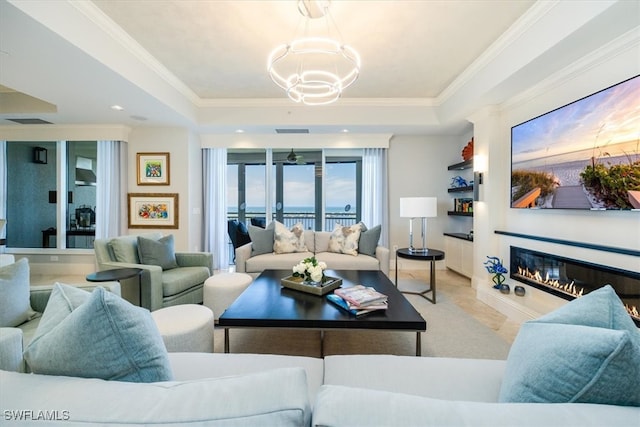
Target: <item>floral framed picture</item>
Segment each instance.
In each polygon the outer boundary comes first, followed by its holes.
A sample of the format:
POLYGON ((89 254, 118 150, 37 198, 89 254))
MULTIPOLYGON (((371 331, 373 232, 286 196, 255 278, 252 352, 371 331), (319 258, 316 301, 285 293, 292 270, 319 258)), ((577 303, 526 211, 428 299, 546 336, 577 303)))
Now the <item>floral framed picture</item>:
POLYGON ((177 229, 179 226, 179 218, 178 193, 128 193, 128 228, 177 229))
POLYGON ((137 185, 170 185, 170 153, 165 152, 163 153, 137 153, 136 159, 137 161, 137 185))

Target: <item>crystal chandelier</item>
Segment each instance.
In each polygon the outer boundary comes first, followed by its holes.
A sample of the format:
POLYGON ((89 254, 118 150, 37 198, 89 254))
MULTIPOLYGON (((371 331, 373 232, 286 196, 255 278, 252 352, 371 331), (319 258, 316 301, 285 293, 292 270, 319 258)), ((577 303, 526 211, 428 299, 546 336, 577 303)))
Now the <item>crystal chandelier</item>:
POLYGON ((285 90, 290 99, 298 103, 302 102, 307 105, 323 105, 335 102, 346 88, 356 81, 359 75, 361 64, 359 55, 354 49, 335 39, 328 37, 307 37, 309 20, 325 18, 328 33, 331 23, 335 27, 329 11, 330 0, 298 0, 298 9, 305 21, 304 37, 296 38, 289 43, 278 46, 269 55, 267 68, 271 78, 279 86, 285 90))

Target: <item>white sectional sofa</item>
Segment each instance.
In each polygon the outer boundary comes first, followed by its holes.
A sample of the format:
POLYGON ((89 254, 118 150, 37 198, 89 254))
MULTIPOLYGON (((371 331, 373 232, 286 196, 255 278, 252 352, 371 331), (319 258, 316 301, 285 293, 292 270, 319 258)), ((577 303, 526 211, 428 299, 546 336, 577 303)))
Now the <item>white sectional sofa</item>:
POLYGON ((329 252, 329 243, 331 232, 325 231, 304 230, 304 241, 308 251, 279 254, 273 252, 254 255, 252 251, 252 242, 237 248, 235 252, 236 271, 250 274, 255 277, 265 269, 276 269, 289 270, 304 258, 315 256, 317 260, 325 262, 330 270, 380 270, 389 276, 389 249, 378 245, 375 250, 375 257, 361 253, 355 256, 348 254, 329 252))
POLYGON ((23 349, 23 330, 17 327, 0 327, 0 425, 82 425, 307 426, 602 426, 640 427, 640 333, 610 285, 593 291, 538 319, 523 324, 506 360, 461 359, 380 355, 339 355, 322 358, 256 354, 168 353, 149 312, 126 302, 113 293, 99 287, 90 293, 71 286, 55 285, 35 336, 27 349, 23 349), (33 371, 50 375, 25 373, 24 355, 33 371))
POLYGON ((497 403, 507 361, 377 355, 328 356, 323 359, 292 356, 245 354, 169 353, 175 380, 162 383, 135 383, 30 374, 0 371, 0 407, 5 425, 42 425, 43 418, 58 419, 60 424, 85 425, 96 423, 138 424, 189 425, 380 426, 637 426, 640 421, 640 407, 585 404, 497 403))

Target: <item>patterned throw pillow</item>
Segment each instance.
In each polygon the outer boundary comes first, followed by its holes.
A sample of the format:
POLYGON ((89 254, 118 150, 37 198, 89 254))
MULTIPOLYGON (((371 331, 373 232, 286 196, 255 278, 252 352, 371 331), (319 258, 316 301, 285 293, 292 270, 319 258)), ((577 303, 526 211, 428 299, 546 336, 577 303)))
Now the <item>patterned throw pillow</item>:
POLYGON ((361 224, 356 224, 349 227, 340 225, 337 222, 330 237, 329 244, 329 251, 331 252, 347 254, 357 256, 358 254, 358 244, 361 232, 361 224))
POLYGON ((299 252, 307 252, 308 250, 305 244, 304 237, 304 228, 301 222, 299 222, 293 226, 289 231, 284 224, 274 220, 275 225, 273 250, 277 254, 281 254, 299 252))

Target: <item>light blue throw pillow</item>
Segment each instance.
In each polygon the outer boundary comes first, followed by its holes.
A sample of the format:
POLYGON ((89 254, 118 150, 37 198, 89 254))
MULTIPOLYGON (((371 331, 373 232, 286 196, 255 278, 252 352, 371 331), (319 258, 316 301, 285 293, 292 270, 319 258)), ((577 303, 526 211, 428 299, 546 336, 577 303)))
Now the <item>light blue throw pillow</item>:
POLYGON ((164 270, 169 270, 178 267, 174 247, 174 235, 168 235, 156 240, 139 236, 138 235, 137 242, 138 255, 141 264, 150 265, 158 265, 164 270))
POLYGON ((523 324, 511 348, 499 397, 500 402, 587 403, 633 406, 640 406, 640 332, 635 326, 612 287, 608 285, 569 303, 557 310, 536 320, 523 324))
POLYGON ((35 341, 38 337, 45 335, 59 324, 77 308, 85 302, 91 294, 87 291, 76 287, 59 283, 55 283, 50 295, 49 299, 46 305, 37 329, 31 341, 35 341))
POLYGON ((262 254, 273 253, 275 222, 271 222, 265 229, 253 225, 249 225, 248 230, 252 245, 252 256, 254 256, 262 254))
POLYGON ((381 233, 381 225, 378 225, 369 229, 361 222, 361 233, 359 238, 358 251, 359 253, 369 255, 375 257, 377 248, 381 233))
POLYGON ((25 322, 34 314, 30 304, 30 277, 28 260, 25 257, 16 262, 0 268, 0 327, 15 327, 25 322))
POLYGON ((40 374, 70 376, 134 382, 151 382, 171 380, 172 375, 167 352, 159 332, 149 312, 145 309, 137 307, 100 287, 89 293, 66 285, 56 284, 35 336, 25 351, 25 359, 33 372, 40 374))

